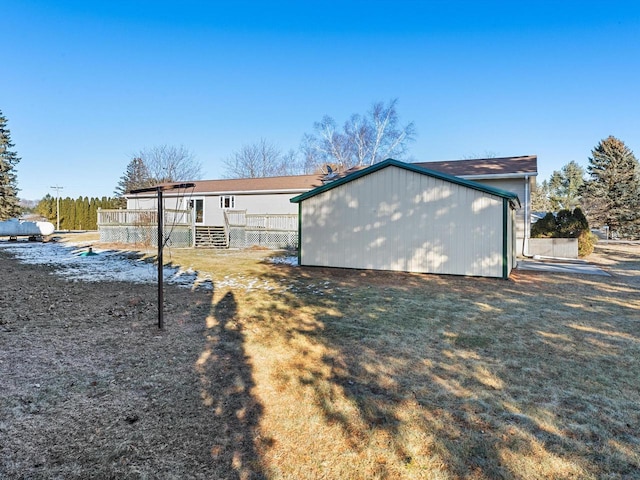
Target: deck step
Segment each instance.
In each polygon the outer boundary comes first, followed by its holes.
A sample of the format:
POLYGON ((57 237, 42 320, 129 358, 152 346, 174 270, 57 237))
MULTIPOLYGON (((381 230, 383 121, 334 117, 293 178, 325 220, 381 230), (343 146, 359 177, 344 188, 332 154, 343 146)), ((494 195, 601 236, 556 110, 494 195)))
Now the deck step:
POLYGON ((201 247, 223 249, 229 248, 228 237, 223 226, 196 226, 195 233, 195 247, 201 247))

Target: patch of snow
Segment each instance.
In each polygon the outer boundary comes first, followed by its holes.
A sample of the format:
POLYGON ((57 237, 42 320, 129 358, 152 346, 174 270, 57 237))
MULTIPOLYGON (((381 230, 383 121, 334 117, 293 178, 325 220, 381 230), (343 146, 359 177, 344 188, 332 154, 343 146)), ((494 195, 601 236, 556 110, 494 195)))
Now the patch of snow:
MULTIPOLYGON (((0 248, 14 254, 22 263, 51 266, 55 275, 70 281, 100 282, 105 281, 126 281, 136 283, 157 283, 157 265, 147 260, 143 260, 135 253, 93 248, 94 255, 86 255, 90 247, 79 244, 69 243, 14 241, 0 241, 0 248)), ((185 270, 173 267, 164 267, 164 283, 190 288, 214 290, 214 282, 210 275, 200 275, 192 269, 185 270)), ((285 291, 290 290, 295 291, 295 285, 275 285, 264 279, 239 275, 226 277, 215 281, 215 288, 231 288, 249 290, 285 291)), ((268 258, 275 264, 297 265, 297 256, 268 258)))
MULTIPOLYGON (((81 255, 87 252, 88 248, 75 248, 61 244, 49 242, 50 243, 18 241, 16 242, 0 242, 0 248, 14 254, 22 263, 53 266, 55 274, 71 281, 84 281, 88 282, 109 281, 127 281, 135 283, 157 283, 157 265, 123 252, 109 250, 93 249, 94 255, 81 255)), ((197 273, 192 270, 183 271, 177 268, 164 267, 164 282, 181 286, 191 287, 196 283, 197 273)))
POLYGON ((278 264, 284 264, 294 266, 298 266, 298 257, 296 256, 286 256, 282 257, 269 257, 268 259, 271 263, 278 264))

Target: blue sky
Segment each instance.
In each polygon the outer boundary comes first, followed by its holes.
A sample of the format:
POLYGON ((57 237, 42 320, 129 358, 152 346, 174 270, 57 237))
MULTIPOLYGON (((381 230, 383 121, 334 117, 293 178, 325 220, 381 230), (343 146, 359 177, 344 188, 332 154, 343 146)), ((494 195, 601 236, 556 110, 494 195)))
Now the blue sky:
POLYGON ((614 134, 640 157, 640 2, 632 1, 422 1, 270 1, 138 1, 0 0, 4 39, 0 80, 0 109, 8 120, 16 152, 22 159, 17 170, 21 198, 36 199, 55 192, 50 186, 62 186, 61 196, 111 196, 134 153, 159 144, 184 145, 203 164, 204 178, 222 178, 224 159, 245 144, 265 138, 285 150, 298 147, 302 138, 325 113, 342 123, 352 113, 365 113, 373 102, 398 98, 401 121, 414 121, 418 135, 409 152, 416 161, 449 160, 491 153, 500 156, 537 154, 540 181, 573 159, 585 167, 592 148, 602 139, 614 134))

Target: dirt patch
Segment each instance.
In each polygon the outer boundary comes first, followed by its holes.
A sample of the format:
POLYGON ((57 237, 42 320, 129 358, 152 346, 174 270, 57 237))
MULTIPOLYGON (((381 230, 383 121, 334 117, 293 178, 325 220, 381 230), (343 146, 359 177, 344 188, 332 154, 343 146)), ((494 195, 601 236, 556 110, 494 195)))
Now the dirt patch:
POLYGON ((640 340, 638 336, 640 263, 635 249, 598 247, 591 260, 606 269, 611 277, 515 271, 510 280, 298 267, 270 262, 263 251, 219 252, 187 249, 166 252, 170 263, 194 269, 213 286, 209 291, 165 285, 165 331, 157 330, 156 284, 111 281, 85 282, 64 280, 48 265, 24 265, 0 249, 3 276, 0 299, 0 439, 0 468, 0 478, 61 479, 101 478, 220 479, 404 478, 481 479, 506 478, 639 478, 640 386, 640 340))
POLYGON ((157 329, 157 290, 155 286, 115 282, 86 283, 65 281, 52 275, 51 268, 22 264, 0 250, 3 271, 2 294, 0 298, 0 377, 2 381, 0 420, 0 478, 236 478, 240 471, 247 478, 262 476, 255 449, 256 423, 261 407, 251 395, 252 382, 238 333, 227 331, 225 322, 233 320, 234 311, 229 302, 217 305, 211 303, 212 294, 168 286, 165 292, 165 332, 157 329), (208 328, 206 324, 210 314, 223 319, 217 326, 208 328), (236 414, 241 408, 245 413, 241 419, 236 414))

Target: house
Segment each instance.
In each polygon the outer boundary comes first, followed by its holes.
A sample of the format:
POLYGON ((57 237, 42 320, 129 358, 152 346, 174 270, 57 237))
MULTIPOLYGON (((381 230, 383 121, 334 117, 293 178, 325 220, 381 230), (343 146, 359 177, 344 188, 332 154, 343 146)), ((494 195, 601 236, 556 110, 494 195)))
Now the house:
MULTIPOLYGON (((190 236, 178 243, 182 246, 192 245, 223 248, 234 247, 245 247, 258 244, 276 248, 294 246, 297 239, 297 208, 290 203, 289 199, 323 184, 323 174, 274 177, 194 181, 194 188, 170 191, 164 194, 165 208, 169 211, 192 211, 191 219, 186 222, 190 236)), ((102 212, 98 219, 104 219, 101 234, 102 241, 120 241, 124 238, 140 239, 139 231, 144 227, 135 224, 136 234, 131 234, 122 228, 123 212, 102 212), (103 239, 102 230, 108 235, 103 239)), ((156 208, 157 198, 154 192, 127 194, 127 211, 151 212, 156 208)), ((185 228, 175 228, 175 233, 184 232, 185 228)), ((153 236, 153 232, 147 232, 146 236, 153 236)))
POLYGON ((516 211, 516 227, 517 249, 518 255, 525 255, 529 252, 528 243, 530 235, 531 193, 536 184, 537 170, 537 155, 524 156, 429 162, 415 163, 421 167, 473 181, 489 186, 516 193, 521 201, 522 207, 516 211))
MULTIPOLYGON (((363 169, 354 169, 330 176, 322 175, 304 175, 258 178, 194 181, 195 187, 186 191, 168 192, 164 195, 166 208, 178 210, 188 210, 192 212, 193 235, 190 241, 194 245, 245 246, 256 242, 271 246, 289 245, 297 240, 297 205, 289 202, 291 198, 323 185, 329 181, 338 180, 363 169)), ((529 216, 531 191, 537 174, 537 156, 514 157, 415 163, 418 167, 477 182, 492 187, 516 193, 523 205, 516 213, 516 243, 518 255, 526 252, 531 222, 525 221, 529 216)), ((151 210, 156 208, 156 198, 154 193, 126 195, 128 210, 151 210)), ((105 219, 107 212, 102 212, 105 219)))
MULTIPOLYGON (((256 214, 297 214, 297 209, 291 206, 289 199, 293 196, 303 193, 323 184, 323 175, 303 175, 257 178, 210 180, 193 181, 194 188, 178 192, 168 192, 165 196, 167 208, 178 209, 193 209, 195 225, 212 226, 220 226, 224 224, 224 211, 242 210, 256 214)), ((156 207, 156 197, 154 193, 144 194, 127 194, 127 209, 151 209, 156 207)))
POLYGON ((388 159, 292 198, 291 202, 299 205, 299 265, 336 267, 507 278, 516 264, 516 211, 521 206, 517 194, 411 164, 388 159))

